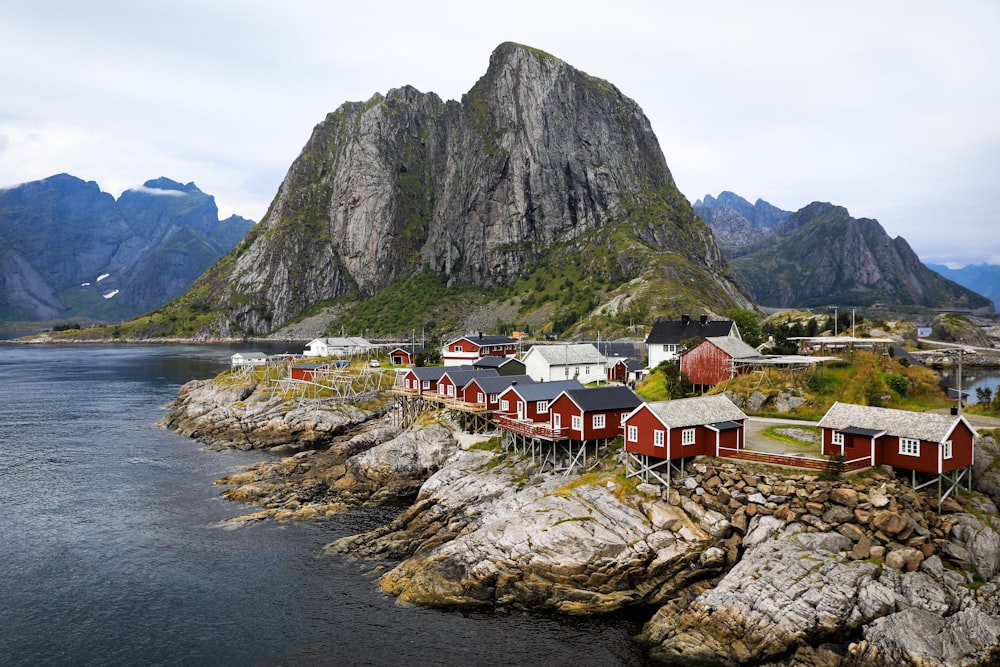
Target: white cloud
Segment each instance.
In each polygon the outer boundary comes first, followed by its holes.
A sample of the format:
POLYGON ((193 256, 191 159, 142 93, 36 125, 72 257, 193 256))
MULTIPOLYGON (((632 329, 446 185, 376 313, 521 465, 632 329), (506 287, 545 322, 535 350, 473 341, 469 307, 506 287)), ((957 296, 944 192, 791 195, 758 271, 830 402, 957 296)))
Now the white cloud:
POLYGON ((1000 81, 991 70, 1000 59, 1000 4, 987 0, 948 4, 924 0, 826 3, 796 0, 697 3, 674 1, 577 2, 569 12, 562 3, 513 1, 486 9, 450 1, 339 4, 305 0, 132 3, 41 0, 7 7, 0 28, 0 58, 20 65, 0 71, 5 106, 0 121, 0 187, 66 172, 97 183, 113 194, 159 175, 189 183, 214 196, 221 213, 260 219, 315 124, 344 101, 357 101, 405 84, 452 99, 460 98, 485 71, 492 48, 508 39, 540 48, 595 76, 609 80, 640 104, 650 119, 678 185, 691 200, 726 189, 793 210, 818 199, 846 206, 855 217, 876 217, 891 234, 905 237, 926 262, 965 257, 971 263, 1000 257, 1000 240, 992 231, 1000 198, 994 175, 1000 172, 1000 81))

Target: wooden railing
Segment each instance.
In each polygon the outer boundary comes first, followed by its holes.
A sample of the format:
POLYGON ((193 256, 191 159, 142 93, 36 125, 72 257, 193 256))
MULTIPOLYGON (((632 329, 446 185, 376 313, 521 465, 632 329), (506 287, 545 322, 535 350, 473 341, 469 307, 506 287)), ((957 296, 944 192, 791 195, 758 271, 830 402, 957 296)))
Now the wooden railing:
POLYGON ((838 470, 845 472, 849 472, 870 467, 870 458, 866 457, 841 463, 827 459, 811 457, 769 453, 742 449, 720 448, 718 455, 722 458, 735 459, 782 466, 814 470, 834 472, 838 470))
POLYGON ((553 429, 548 423, 539 423, 520 420, 504 415, 495 415, 494 419, 499 428, 530 437, 537 437, 549 439, 561 439, 567 428, 553 429))

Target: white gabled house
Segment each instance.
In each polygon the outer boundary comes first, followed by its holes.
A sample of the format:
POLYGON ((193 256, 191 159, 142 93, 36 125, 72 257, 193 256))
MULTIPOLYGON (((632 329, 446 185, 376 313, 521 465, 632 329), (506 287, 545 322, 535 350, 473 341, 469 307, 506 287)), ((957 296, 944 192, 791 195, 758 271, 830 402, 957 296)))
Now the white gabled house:
POLYGON ((261 352, 247 352, 231 354, 231 368, 241 368, 266 365, 268 358, 266 354, 261 352))
POLYGON ((368 353, 374 346, 365 339, 357 337, 323 337, 314 339, 307 344, 304 356, 309 357, 342 357, 359 355, 368 353))
POLYGON ((591 344, 535 345, 522 358, 525 368, 525 373, 538 382, 546 382, 575 379, 582 384, 602 381, 606 381, 606 360, 592 343, 591 344))
POLYGON ((700 341, 706 338, 729 336, 742 339, 735 322, 728 320, 713 321, 703 314, 696 322, 688 315, 683 315, 680 321, 656 320, 646 340, 649 368, 656 368, 661 362, 677 359, 682 351, 679 346, 688 339, 696 338, 700 341))

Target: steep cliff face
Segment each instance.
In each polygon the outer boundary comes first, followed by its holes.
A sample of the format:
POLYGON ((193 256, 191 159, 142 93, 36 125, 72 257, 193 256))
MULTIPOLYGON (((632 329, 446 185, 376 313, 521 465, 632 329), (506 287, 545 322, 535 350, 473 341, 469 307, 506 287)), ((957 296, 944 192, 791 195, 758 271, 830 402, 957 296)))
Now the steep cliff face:
POLYGON ((992 309, 992 304, 988 299, 942 277, 924 266, 903 237, 890 238, 876 219, 853 219, 845 208, 815 201, 777 225, 774 236, 750 247, 748 253, 732 260, 734 270, 760 304, 779 307, 808 307, 837 304, 846 305, 911 305, 935 308, 992 309))
POLYGON ((747 200, 729 191, 723 191, 717 198, 710 195, 696 201, 693 207, 696 213, 708 223, 725 252, 730 252, 762 240, 772 235, 777 225, 791 216, 792 212, 784 211, 761 199, 751 205, 747 200))
POLYGON ((407 86, 361 103, 346 103, 320 123, 291 167, 264 219, 238 249, 203 280, 192 297, 221 311, 212 334, 236 329, 261 334, 279 328, 311 304, 343 297, 369 297, 402 278, 428 269, 445 277, 449 284, 470 284, 485 288, 509 284, 556 246, 614 225, 629 227, 635 240, 675 254, 699 271, 704 282, 724 284, 719 308, 750 304, 746 295, 728 278, 728 268, 711 235, 676 188, 657 141, 641 109, 608 82, 593 78, 551 55, 509 42, 494 50, 487 72, 460 101, 445 101, 407 86))

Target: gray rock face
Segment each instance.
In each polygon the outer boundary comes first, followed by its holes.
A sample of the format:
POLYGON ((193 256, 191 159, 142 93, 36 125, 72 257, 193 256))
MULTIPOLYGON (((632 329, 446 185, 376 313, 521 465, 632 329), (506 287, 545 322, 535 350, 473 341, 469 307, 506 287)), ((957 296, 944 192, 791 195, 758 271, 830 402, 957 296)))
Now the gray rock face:
MULTIPOLYGON (((354 294, 370 295, 426 267, 453 283, 490 287, 509 283, 553 246, 645 211, 654 198, 666 208, 631 225, 634 236, 654 249, 676 252, 726 297, 751 306, 740 288, 733 283, 709 228, 696 217, 676 187, 649 122, 637 104, 607 82, 589 76, 554 57, 531 48, 505 42, 493 52, 487 72, 460 101, 442 101, 437 95, 403 87, 361 103, 346 103, 319 124, 288 173, 257 232, 239 249, 234 262, 210 280, 226 284, 214 296, 214 305, 227 310, 221 328, 237 325, 248 332, 265 333, 281 326, 309 303, 354 294)), ((610 267, 633 278, 634 265, 610 267)))

